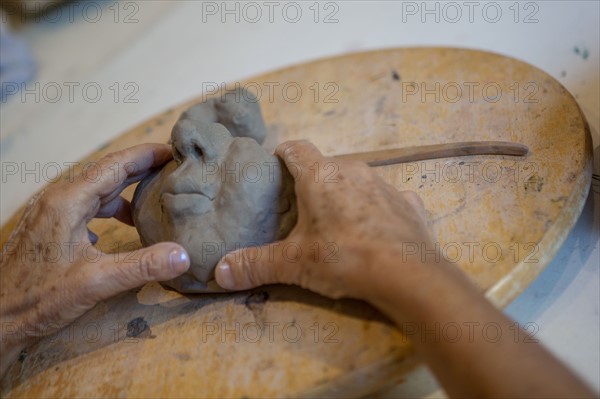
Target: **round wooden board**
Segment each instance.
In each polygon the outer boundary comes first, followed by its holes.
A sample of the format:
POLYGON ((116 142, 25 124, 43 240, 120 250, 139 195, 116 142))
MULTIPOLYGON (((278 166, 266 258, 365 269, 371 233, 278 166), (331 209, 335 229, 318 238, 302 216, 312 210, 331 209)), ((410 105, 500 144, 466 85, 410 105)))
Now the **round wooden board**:
MULTIPOLYGON (((487 52, 439 48, 415 48, 375 51, 325 59, 269 73, 240 83, 259 96, 268 131, 265 146, 272 150, 278 143, 292 139, 309 139, 328 155, 410 146, 474 140, 502 140, 527 144, 531 153, 524 159, 496 156, 463 157, 380 167, 375 170, 387 181, 402 189, 416 190, 424 200, 443 253, 465 271, 496 305, 503 307, 519 294, 549 263, 579 216, 591 180, 591 140, 585 119, 571 95, 551 76, 523 62, 487 52)), ((68 328, 34 346, 11 369, 2 383, 2 397, 204 397, 361 396, 396 382, 416 363, 408 341, 397 329, 366 304, 351 300, 333 301, 294 287, 272 286, 233 295, 183 295, 152 284, 101 303, 68 328)), ((90 156, 80 165, 113 151, 144 142, 166 142, 179 113, 204 98, 197 98, 155 117, 128 132, 90 156)), ((99 246, 106 252, 125 252, 141 246, 135 229, 111 220, 94 220, 89 227, 100 236, 99 246)), ((6 242, 16 217, 2 229, 2 242, 6 242)))

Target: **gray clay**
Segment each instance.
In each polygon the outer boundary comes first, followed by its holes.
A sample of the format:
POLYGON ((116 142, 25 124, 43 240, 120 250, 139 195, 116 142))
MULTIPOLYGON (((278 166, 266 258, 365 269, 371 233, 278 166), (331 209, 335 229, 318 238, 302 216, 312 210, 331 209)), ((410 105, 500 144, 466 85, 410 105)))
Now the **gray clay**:
POLYGON ((185 119, 205 124, 220 123, 228 129, 232 136, 237 137, 249 137, 254 139, 259 143, 263 143, 265 136, 265 127, 260 110, 260 106, 257 98, 251 92, 241 89, 225 92, 221 97, 211 98, 206 101, 193 106, 181 115, 180 120, 185 119))
POLYGON ((171 139, 174 159, 145 179, 137 186, 132 203, 133 218, 144 247, 162 241, 173 241, 182 245, 190 253, 191 267, 187 273, 164 284, 186 293, 222 291, 214 280, 214 269, 220 258, 228 252, 244 247, 269 243, 286 237, 296 223, 297 211, 292 177, 279 158, 263 149, 258 142, 264 139, 265 131, 258 102, 247 101, 251 98, 249 92, 239 91, 236 96, 228 95, 196 105, 184 112, 173 128, 171 139))

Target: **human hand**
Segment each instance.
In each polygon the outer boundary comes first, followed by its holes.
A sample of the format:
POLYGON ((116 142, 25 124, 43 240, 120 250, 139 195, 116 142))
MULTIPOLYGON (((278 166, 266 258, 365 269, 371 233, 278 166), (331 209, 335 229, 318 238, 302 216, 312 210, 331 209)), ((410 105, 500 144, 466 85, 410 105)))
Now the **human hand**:
POLYGON ((298 207, 298 223, 285 240, 260 247, 245 248, 226 255, 216 268, 216 280, 223 288, 235 290, 247 289, 263 284, 278 283, 295 284, 333 298, 350 297, 372 301, 391 278, 396 280, 394 289, 410 289, 429 274, 430 268, 423 268, 419 262, 402 261, 404 243, 427 244, 427 248, 433 248, 431 235, 427 225, 426 213, 420 197, 412 191, 398 191, 384 181, 363 163, 338 161, 324 156, 311 143, 300 141, 282 143, 275 152, 283 159, 294 178, 298 207))
POLYGON ((31 201, 0 255, 0 318, 3 334, 1 343, 0 370, 1 376, 22 350, 40 337, 51 334, 76 319, 100 301, 148 282, 169 280, 185 272, 190 264, 186 251, 178 244, 165 242, 130 253, 116 256, 103 253, 93 245, 98 240, 87 228, 87 223, 94 218, 114 218, 132 225, 130 203, 119 195, 127 186, 144 178, 154 168, 162 165, 171 159, 171 146, 159 144, 143 144, 108 155, 97 163, 98 174, 92 182, 83 175, 52 185, 31 201))

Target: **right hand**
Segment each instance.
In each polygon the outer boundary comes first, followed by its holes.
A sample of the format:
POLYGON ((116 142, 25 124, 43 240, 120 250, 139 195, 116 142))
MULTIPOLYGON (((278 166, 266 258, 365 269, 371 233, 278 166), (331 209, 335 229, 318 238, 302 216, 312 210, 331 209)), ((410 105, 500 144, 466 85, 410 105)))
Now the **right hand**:
POLYGON ((333 298, 350 297, 372 301, 380 290, 404 288, 411 291, 432 269, 421 267, 420 256, 403 257, 404 244, 410 243, 412 247, 424 245, 429 249, 434 248, 423 204, 419 196, 411 191, 400 191, 385 182, 365 164, 356 162, 341 162, 333 158, 323 156, 314 145, 304 140, 282 143, 275 151, 284 161, 294 178, 298 207, 298 223, 285 240, 258 247, 250 247, 229 253, 219 263, 216 270, 216 280, 224 289, 243 290, 266 284, 276 283, 295 284, 333 298), (396 276, 394 286, 388 286, 392 271, 396 276))

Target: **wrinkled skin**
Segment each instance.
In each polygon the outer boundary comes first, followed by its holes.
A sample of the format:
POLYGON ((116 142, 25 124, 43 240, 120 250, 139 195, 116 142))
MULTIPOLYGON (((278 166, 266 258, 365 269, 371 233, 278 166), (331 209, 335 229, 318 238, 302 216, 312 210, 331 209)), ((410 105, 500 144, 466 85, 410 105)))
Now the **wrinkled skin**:
MULTIPOLYGON (((249 289, 263 284, 278 283, 295 284, 333 298, 349 297, 369 300, 373 294, 372 277, 388 275, 389 259, 399 258, 402 252, 401 244, 406 242, 425 243, 432 247, 433 240, 427 225, 427 216, 420 197, 412 191, 400 191, 385 182, 363 163, 355 162, 341 162, 333 158, 325 157, 311 144, 306 142, 288 142, 279 146, 276 152, 285 162, 295 180, 295 187, 298 197, 298 222, 285 240, 260 247, 241 249, 227 255, 219 265, 216 275, 217 283, 228 289, 249 289), (295 245, 303 249, 301 256, 291 252, 295 245)), ((406 271, 405 284, 407 289, 424 281, 429 275, 415 262, 402 264, 406 271)))
POLYGON ((295 178, 295 189, 298 200, 298 223, 285 240, 258 247, 245 248, 226 255, 217 267, 216 280, 221 286, 233 290, 243 290, 265 284, 281 283, 298 285, 333 298, 348 297, 366 300, 392 319, 411 340, 420 358, 424 360, 449 395, 457 398, 598 397, 569 370, 509 318, 491 304, 460 270, 441 256, 435 262, 419 253, 405 256, 403 243, 425 244, 425 248, 435 248, 427 223, 426 212, 420 199, 414 192, 397 190, 386 183, 364 164, 353 162, 340 162, 324 156, 309 142, 287 142, 279 146, 276 151, 286 163, 295 178), (493 340, 473 326, 494 326, 505 333, 493 340), (452 335, 439 333, 449 326, 454 328, 452 335), (285 251, 293 246, 302 249, 302 253, 285 251))
POLYGON ((169 146, 162 144, 144 144, 109 155, 98 162, 99 175, 90 180, 83 175, 52 185, 31 200, 20 221, 2 250, 0 270, 0 321, 3 327, 3 335, 0 348, 0 375, 4 373, 21 351, 41 337, 51 334, 75 320, 98 302, 151 281, 169 280, 186 271, 191 263, 183 247, 171 242, 165 242, 130 253, 105 254, 93 245, 97 237, 86 228, 92 218, 115 218, 127 224, 132 224, 129 202, 120 196, 122 190, 148 175, 153 168, 159 167, 172 158, 169 146))
MULTIPOLYGON (((598 397, 571 372, 523 330, 490 303, 459 269, 442 258, 439 262, 422 262, 420 256, 403 258, 402 244, 406 242, 431 243, 423 206, 415 193, 396 191, 363 165, 355 163, 338 163, 321 155, 315 147, 305 142, 287 142, 276 149, 294 175, 299 207, 298 223, 289 236, 281 242, 239 250, 225 256, 217 268, 216 278, 220 285, 232 290, 245 289, 267 283, 297 284, 334 298, 347 296, 366 300, 390 317, 401 329, 411 325, 409 337, 419 353, 451 397, 598 397), (505 332, 492 342, 482 334, 471 334, 471 326, 492 325, 505 332), (459 340, 432 332, 450 325, 462 333, 459 340), (282 250, 285 244, 295 243, 303 254, 291 255, 282 250), (326 244, 335 244, 333 254, 326 244), (315 244, 323 244, 314 252, 315 244)), ((103 178, 93 184, 79 177, 75 182, 55 185, 31 203, 9 242, 13 248, 4 247, 0 269, 0 318, 4 334, 0 344, 0 374, 17 359, 18 353, 41 335, 47 335, 81 315, 98 301, 150 281, 171 279, 187 270, 189 263, 184 250, 175 243, 161 243, 139 251, 136 262, 117 262, 92 246, 86 224, 93 217, 112 217, 130 223, 129 204, 118 194, 126 187, 169 159, 168 146, 143 145, 117 153, 100 162, 103 178), (70 256, 50 259, 45 249, 52 242, 70 242, 87 246, 96 261, 77 250, 70 256), (137 166, 132 170, 124 166, 132 161, 137 166), (15 333, 7 333, 11 326, 17 326, 15 333)))

